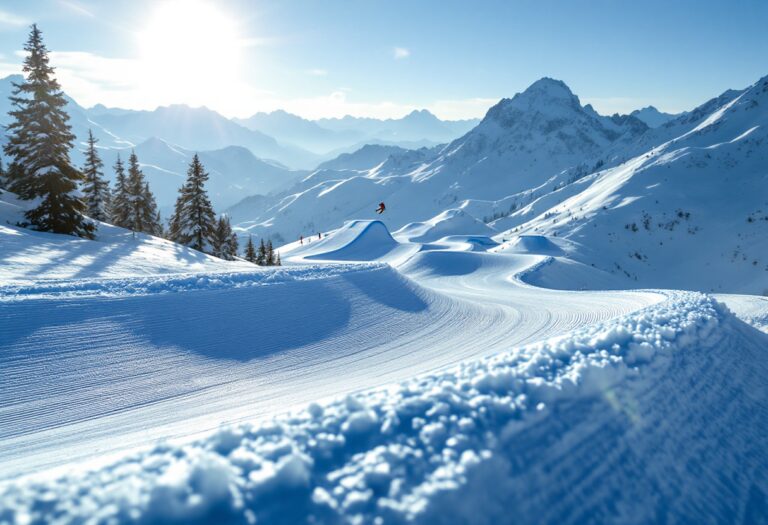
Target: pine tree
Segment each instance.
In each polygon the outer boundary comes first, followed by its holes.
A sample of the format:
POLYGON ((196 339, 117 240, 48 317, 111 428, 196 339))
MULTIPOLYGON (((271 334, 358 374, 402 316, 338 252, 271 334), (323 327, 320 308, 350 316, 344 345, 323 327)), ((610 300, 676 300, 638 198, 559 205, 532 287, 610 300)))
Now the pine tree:
POLYGON ((280 254, 281 253, 277 252, 276 266, 282 266, 280 254))
POLYGON ((266 252, 266 266, 274 266, 276 262, 274 248, 273 250, 273 245, 271 239, 267 241, 266 252))
POLYGON ((130 212, 129 199, 127 178, 125 174, 124 165, 118 153, 114 167, 116 178, 114 192, 111 199, 111 219, 113 224, 121 227, 128 228, 129 226, 130 212))
POLYGON ((6 173, 5 171, 3 162, 1 156, 0 159, 0 194, 2 194, 2 188, 7 188, 6 173))
POLYGON ((158 236, 162 236, 162 224, 159 211, 153 193, 150 191, 149 184, 145 182, 141 196, 142 206, 141 204, 142 222, 145 226, 144 232, 147 233, 158 236))
POLYGON ((267 250, 263 239, 261 239, 257 254, 256 264, 264 267, 267 263, 267 250))
POLYGON ((83 188, 87 209, 87 215, 93 219, 105 222, 109 220, 109 209, 110 199, 109 186, 103 175, 102 169, 103 164, 94 145, 99 141, 94 138, 91 130, 89 130, 88 145, 86 152, 86 160, 83 170, 85 181, 83 188))
POLYGON ((187 171, 187 180, 180 190, 175 206, 175 210, 171 222, 169 236, 174 241, 200 251, 208 252, 213 249, 216 224, 215 214, 203 184, 209 179, 196 153, 187 171))
POLYGON ((12 159, 13 168, 9 170, 12 175, 11 190, 15 192, 24 200, 36 199, 36 207, 25 212, 26 221, 37 230, 76 235, 92 238, 95 226, 83 216, 86 206, 77 193, 77 185, 83 178, 82 174, 71 165, 69 154, 75 138, 68 123, 69 117, 64 110, 66 101, 54 74, 54 68, 49 65, 48 51, 43 42, 41 32, 34 23, 24 49, 28 54, 24 61, 23 70, 26 75, 24 82, 15 85, 10 100, 14 108, 10 113, 12 121, 7 127, 8 141, 4 148, 5 154, 12 159))
POLYGON ((238 243, 237 238, 232 229, 229 218, 225 215, 222 215, 217 222, 213 240, 212 255, 227 260, 234 260, 238 252, 238 243))
POLYGON ((156 234, 160 226, 157 222, 157 206, 153 195, 140 168, 136 154, 132 152, 129 158, 128 174, 126 184, 127 220, 125 226, 133 231, 151 234, 156 234))
POLYGON ((256 264, 257 262, 257 256, 255 247, 253 243, 252 236, 249 235, 247 246, 246 244, 245 258, 247 261, 256 264))
POLYGON ((239 248, 239 244, 237 236, 231 228, 230 221, 228 217, 226 219, 227 227, 229 231, 229 235, 226 242, 228 258, 230 260, 234 260, 238 255, 239 248))

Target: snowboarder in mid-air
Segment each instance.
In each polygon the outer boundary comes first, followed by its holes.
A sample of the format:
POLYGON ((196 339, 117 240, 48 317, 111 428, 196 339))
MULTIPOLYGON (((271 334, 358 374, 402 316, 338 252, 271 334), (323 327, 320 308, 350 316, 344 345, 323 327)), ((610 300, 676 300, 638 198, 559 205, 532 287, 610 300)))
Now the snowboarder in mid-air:
POLYGON ((381 214, 385 211, 386 208, 384 202, 380 202, 379 205, 379 206, 375 211, 376 213, 381 214))

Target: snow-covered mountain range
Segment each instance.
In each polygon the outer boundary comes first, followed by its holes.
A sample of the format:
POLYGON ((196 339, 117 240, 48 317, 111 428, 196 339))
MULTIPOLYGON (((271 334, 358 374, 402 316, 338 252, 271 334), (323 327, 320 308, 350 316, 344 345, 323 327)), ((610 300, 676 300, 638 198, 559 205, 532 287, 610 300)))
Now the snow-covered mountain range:
MULTIPOLYGON (((428 221, 447 210, 457 208, 487 223, 501 243, 521 233, 554 237, 573 261, 601 272, 604 286, 682 286, 695 289, 762 292, 768 288, 768 249, 762 227, 768 220, 768 198, 765 190, 768 174, 766 78, 743 90, 731 90, 662 124, 650 126, 638 117, 649 112, 604 117, 581 103, 563 82, 545 78, 534 83, 526 90, 493 106, 476 128, 445 146, 414 151, 376 150, 360 156, 369 162, 326 164, 284 192, 263 199, 243 201, 229 210, 241 231, 287 240, 339 227, 346 219, 370 217, 380 201, 386 202, 385 222, 393 231, 409 223, 428 221)), ((571 288, 580 286, 576 266, 570 266, 576 273, 558 272, 562 282, 548 283, 571 288)), ((541 268, 538 279, 543 279, 547 269, 541 268)))
POLYGON ((409 222, 427 219, 467 199, 493 200, 541 186, 558 184, 612 160, 604 157, 612 148, 629 144, 648 130, 647 126, 634 117, 603 117, 588 106, 583 106, 563 82, 543 78, 514 98, 501 100, 474 129, 443 147, 412 151, 396 152, 374 167, 361 170, 318 170, 293 188, 273 198, 272 206, 263 211, 250 211, 239 205, 231 210, 233 217, 251 231, 292 238, 315 229, 330 229, 357 213, 370 213, 382 199, 388 203, 388 222, 395 229, 409 222))

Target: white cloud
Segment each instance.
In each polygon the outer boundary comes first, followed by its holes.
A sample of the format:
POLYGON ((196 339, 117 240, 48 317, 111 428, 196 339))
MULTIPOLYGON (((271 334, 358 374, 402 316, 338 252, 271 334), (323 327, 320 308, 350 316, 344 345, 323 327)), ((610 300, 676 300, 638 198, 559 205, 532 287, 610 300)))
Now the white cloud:
POLYGON ((393 55, 395 59, 403 59, 408 58, 411 54, 410 50, 406 48, 402 47, 395 47, 393 51, 393 55))
POLYGON ((11 26, 18 27, 28 25, 31 23, 26 19, 6 11, 0 10, 0 26, 11 26))
POLYGON ((328 75, 328 71, 324 69, 318 68, 314 68, 316 69, 310 69, 306 71, 307 74, 313 76, 326 76, 328 75))

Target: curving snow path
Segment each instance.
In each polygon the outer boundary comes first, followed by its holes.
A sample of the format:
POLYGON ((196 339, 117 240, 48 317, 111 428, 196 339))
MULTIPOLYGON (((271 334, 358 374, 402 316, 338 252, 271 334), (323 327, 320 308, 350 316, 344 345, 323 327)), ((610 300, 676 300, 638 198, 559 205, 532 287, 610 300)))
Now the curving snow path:
POLYGON ((280 278, 262 279, 263 272, 234 274, 222 281, 216 274, 186 278, 163 277, 139 286, 136 279, 55 283, 32 289, 0 289, 0 341, 3 347, 3 388, 0 394, 0 460, 3 479, 83 461, 102 461, 162 439, 189 439, 229 423, 277 414, 319 399, 400 381, 468 359, 565 333, 578 326, 622 315, 660 300, 664 296, 649 292, 572 293, 537 289, 520 283, 513 276, 543 259, 539 256, 503 255, 442 250, 420 252, 402 266, 402 274, 384 264, 342 265, 332 271, 300 268, 282 270, 280 278))

